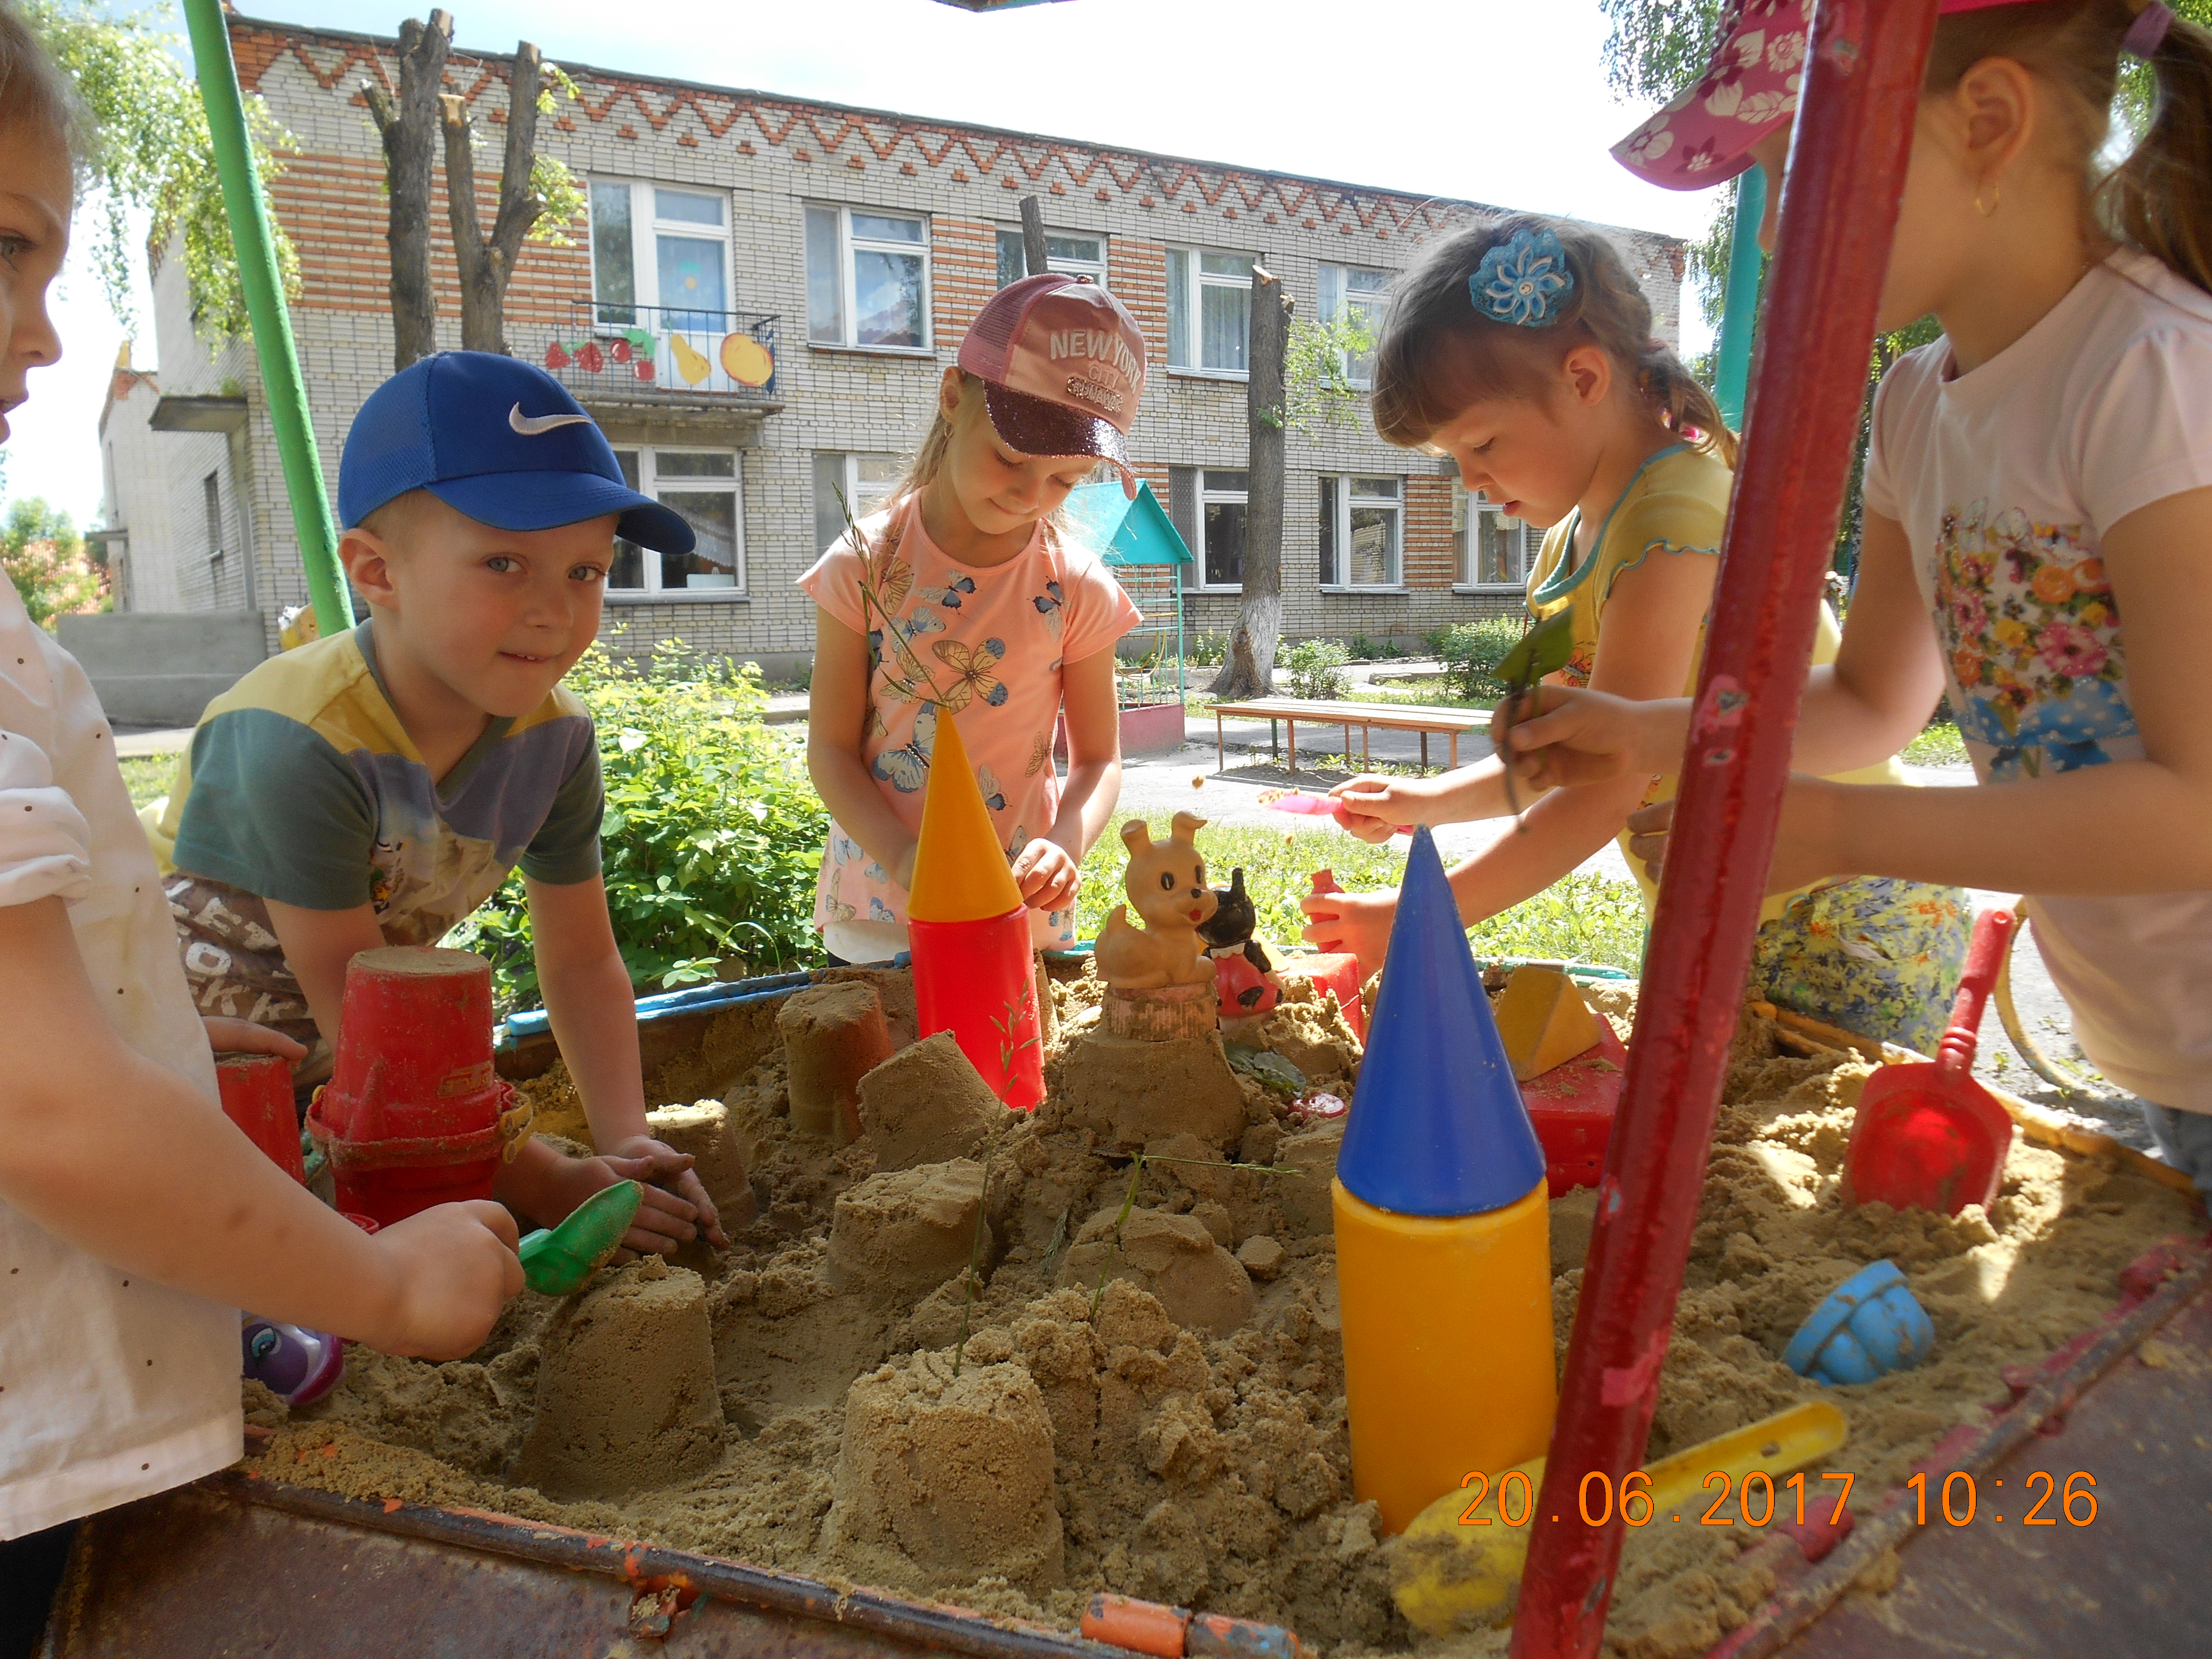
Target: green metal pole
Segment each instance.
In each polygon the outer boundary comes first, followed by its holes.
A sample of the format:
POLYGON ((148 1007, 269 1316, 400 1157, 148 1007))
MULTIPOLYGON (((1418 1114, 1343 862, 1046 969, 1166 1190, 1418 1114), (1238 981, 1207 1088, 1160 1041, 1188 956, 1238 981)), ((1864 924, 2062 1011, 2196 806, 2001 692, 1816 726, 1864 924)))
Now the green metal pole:
POLYGON ((1765 204, 1766 184, 1763 167, 1754 166, 1737 177, 1734 226, 1724 295, 1724 312, 1717 345, 1715 392, 1723 416, 1733 429, 1741 430, 1764 262, 1757 238, 1765 204))
POLYGON ((307 579, 319 630, 327 638, 354 625, 349 594, 337 555, 337 535, 313 431, 304 383, 283 295, 264 191, 255 165, 221 0, 183 0, 185 12, 250 323, 307 579))

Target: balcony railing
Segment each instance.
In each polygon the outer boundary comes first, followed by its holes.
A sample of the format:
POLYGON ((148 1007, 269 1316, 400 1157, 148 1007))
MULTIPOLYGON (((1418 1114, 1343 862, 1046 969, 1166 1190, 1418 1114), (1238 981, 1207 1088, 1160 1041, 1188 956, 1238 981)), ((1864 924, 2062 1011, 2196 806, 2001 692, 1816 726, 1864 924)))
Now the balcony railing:
POLYGON ((774 315, 577 301, 566 329, 544 328, 536 358, 580 400, 678 402, 694 398, 762 404, 779 403, 776 362, 779 319, 774 315))

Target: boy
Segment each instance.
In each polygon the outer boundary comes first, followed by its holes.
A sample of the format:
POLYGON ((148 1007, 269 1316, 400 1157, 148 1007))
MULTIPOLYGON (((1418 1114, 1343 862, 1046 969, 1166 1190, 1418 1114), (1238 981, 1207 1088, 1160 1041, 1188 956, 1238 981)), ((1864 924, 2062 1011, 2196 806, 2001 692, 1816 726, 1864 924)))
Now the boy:
MULTIPOLYGON (((179 1485, 235 1462, 240 1448, 239 1303, 400 1352, 449 1359, 475 1350, 521 1279, 513 1221, 495 1204, 444 1205, 369 1237, 313 1199, 257 1150, 220 1112, 210 1049, 179 967, 167 904, 118 770, 112 733, 82 671, 28 619, 13 584, 0 579, 0 1659, 30 1654, 39 1644, 76 1517, 179 1485)), ((26 374, 59 357, 44 294, 64 259, 80 134, 71 95, 19 17, 0 0, 0 440, 27 392, 26 374)))
POLYGON ((608 918, 598 851, 603 796, 592 719, 559 682, 595 639, 616 536, 665 554, 690 551, 694 532, 678 514, 628 488, 607 440, 559 384, 538 368, 495 354, 454 351, 416 362, 370 395, 349 430, 340 468, 341 557, 371 617, 353 632, 299 647, 258 666, 204 713, 158 829, 168 848, 167 893, 198 1008, 283 1030, 311 1046, 301 1082, 329 1075, 346 964, 364 948, 434 943, 522 866, 544 1000, 602 1157, 575 1161, 534 1141, 501 1170, 495 1195, 542 1224, 555 1224, 589 1194, 622 1177, 655 1181, 625 1242, 631 1249, 671 1252, 701 1231, 726 1248, 715 1212, 688 1160, 647 1133, 633 990, 608 918))

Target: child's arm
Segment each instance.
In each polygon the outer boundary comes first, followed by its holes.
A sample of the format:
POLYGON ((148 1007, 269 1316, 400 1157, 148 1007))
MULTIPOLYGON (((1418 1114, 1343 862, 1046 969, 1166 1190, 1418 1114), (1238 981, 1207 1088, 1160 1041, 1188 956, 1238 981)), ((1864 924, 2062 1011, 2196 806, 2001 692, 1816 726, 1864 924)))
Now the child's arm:
POLYGON ((1055 822, 1047 836, 1032 839, 1016 857, 1011 869, 1024 899, 1033 908, 1049 912, 1072 903, 1079 884, 1079 865, 1117 810, 1122 770, 1118 738, 1118 709, 1114 676, 1115 653, 1111 647, 1063 666, 1063 706, 1067 726, 1070 768, 1059 799, 1055 822))
MULTIPOLYGON (((1697 553, 1655 553, 1617 577, 1601 621, 1591 679, 1596 691, 1633 702, 1665 695, 1686 682, 1695 658, 1699 627, 1710 602, 1717 561, 1697 553)), ((1529 897, 1570 872, 1620 833, 1649 786, 1650 772, 1622 772, 1586 787, 1546 793, 1527 810, 1524 833, 1509 833, 1450 872, 1452 887, 1463 920, 1471 926, 1529 897)), ((1304 938, 1354 951, 1368 967, 1382 962, 1397 896, 1385 894, 1309 896, 1300 902, 1311 921, 1304 938)), ((1498 763, 1488 760, 1486 786, 1502 789, 1498 763)))
MULTIPOLYGON (((334 1050, 337 1046, 345 969, 362 951, 382 948, 385 941, 373 907, 366 904, 343 910, 314 910, 266 900, 266 907, 288 965, 300 985, 320 1032, 334 1050)), ((592 1194, 621 1179, 652 1180, 658 1171, 648 1160, 606 1154, 594 1159, 570 1159, 534 1139, 524 1145, 513 1161, 501 1164, 494 1194, 543 1226, 555 1225, 592 1194)), ((663 1209, 680 1206, 688 1224, 690 1206, 665 1194, 647 1200, 663 1209)), ((634 1024, 634 1003, 625 976, 620 998, 634 1024)), ((632 1235, 646 1241, 629 1248, 656 1249, 660 1246, 634 1226, 632 1235)))
POLYGON ((817 606, 817 647, 810 684, 808 763, 811 781, 837 824, 867 852, 902 888, 910 885, 918 841, 890 806, 862 756, 871 666, 866 637, 817 606))
POLYGON ((60 898, 0 908, 0 1198, 76 1247, 124 1270, 270 1318, 329 1330, 391 1352, 443 1359, 460 1357, 481 1344, 504 1301, 522 1288, 514 1223, 495 1203, 443 1205, 368 1237, 300 1188, 210 1103, 174 1074, 128 1048, 102 1015, 60 898))
POLYGON ((714 1206, 691 1167, 691 1159, 653 1137, 647 1125, 634 988, 612 931, 602 877, 556 885, 525 878, 539 981, 556 1042, 581 1096, 595 1146, 609 1158, 644 1161, 653 1170, 647 1181, 670 1181, 673 1193, 650 1186, 624 1244, 639 1251, 672 1251, 702 1230, 717 1248, 728 1249, 714 1206))

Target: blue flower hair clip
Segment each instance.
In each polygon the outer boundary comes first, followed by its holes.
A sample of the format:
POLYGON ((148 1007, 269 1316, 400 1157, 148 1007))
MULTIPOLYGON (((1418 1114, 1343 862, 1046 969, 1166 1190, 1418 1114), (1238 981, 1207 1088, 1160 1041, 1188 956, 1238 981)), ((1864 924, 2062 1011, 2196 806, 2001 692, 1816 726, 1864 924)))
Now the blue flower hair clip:
POLYGON ((1468 280, 1469 295, 1477 312, 1496 321, 1523 327, 1549 326, 1561 305, 1574 290, 1575 281, 1564 248, 1554 232, 1547 229, 1517 231, 1510 239, 1489 249, 1468 280))

